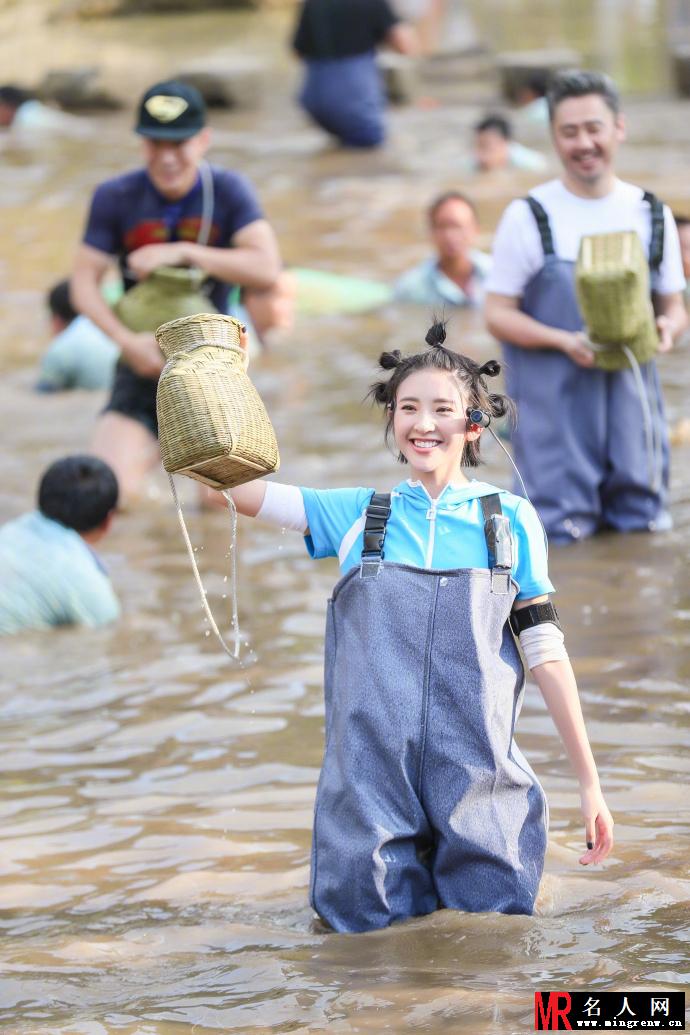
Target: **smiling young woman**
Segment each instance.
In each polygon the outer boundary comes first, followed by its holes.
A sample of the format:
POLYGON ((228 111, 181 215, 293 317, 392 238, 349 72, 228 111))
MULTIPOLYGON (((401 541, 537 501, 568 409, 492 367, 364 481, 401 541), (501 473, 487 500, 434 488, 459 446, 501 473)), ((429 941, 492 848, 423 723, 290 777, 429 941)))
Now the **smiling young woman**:
POLYGON ((379 361, 385 375, 372 386, 371 395, 386 413, 386 434, 412 475, 385 495, 364 487, 318 490, 258 481, 231 490, 238 511, 302 533, 311 557, 338 557, 342 574, 328 603, 325 657, 326 745, 315 810, 310 898, 318 914, 337 931, 366 931, 440 908, 531 914, 544 865, 549 811, 538 780, 513 739, 524 688, 524 667, 512 628, 558 728, 580 784, 586 851, 579 859, 583 866, 603 860, 611 849, 613 821, 603 799, 580 708, 577 689, 550 594, 545 537, 530 501, 464 474, 480 464, 480 423, 510 413, 510 399, 488 390, 487 379, 499 374, 498 362, 478 363, 445 347, 445 326, 436 323, 427 334, 428 349, 410 356, 384 352, 379 361))

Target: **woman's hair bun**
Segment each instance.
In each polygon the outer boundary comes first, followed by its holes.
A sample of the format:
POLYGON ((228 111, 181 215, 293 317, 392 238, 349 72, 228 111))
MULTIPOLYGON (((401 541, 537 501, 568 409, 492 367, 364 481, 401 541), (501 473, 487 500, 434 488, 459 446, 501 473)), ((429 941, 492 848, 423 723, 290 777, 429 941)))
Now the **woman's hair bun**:
POLYGON ((483 364, 479 369, 479 376, 497 377, 500 372, 501 367, 498 361, 492 359, 483 364))
POLYGON ((425 341, 429 347, 441 347, 446 339, 446 325, 445 321, 439 321, 435 320, 425 336, 425 341))
POLYGON ((379 364, 382 369, 389 370, 396 368, 402 361, 402 356, 400 350, 394 350, 390 352, 383 352, 379 358, 379 364))
POLYGON ((490 394, 488 399, 492 416, 499 418, 504 417, 509 411, 509 406, 507 398, 505 396, 498 394, 490 394))

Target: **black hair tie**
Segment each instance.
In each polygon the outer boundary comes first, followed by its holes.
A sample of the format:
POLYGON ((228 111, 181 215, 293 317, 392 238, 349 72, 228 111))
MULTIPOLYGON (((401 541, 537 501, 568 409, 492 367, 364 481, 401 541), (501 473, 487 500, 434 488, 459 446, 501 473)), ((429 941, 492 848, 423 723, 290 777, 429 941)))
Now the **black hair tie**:
POLYGON ((425 336, 425 341, 428 346, 433 347, 440 348, 446 340, 446 322, 435 320, 425 336))
POLYGON ((500 373, 501 367, 497 360, 491 359, 484 363, 479 369, 479 376, 495 377, 500 373))

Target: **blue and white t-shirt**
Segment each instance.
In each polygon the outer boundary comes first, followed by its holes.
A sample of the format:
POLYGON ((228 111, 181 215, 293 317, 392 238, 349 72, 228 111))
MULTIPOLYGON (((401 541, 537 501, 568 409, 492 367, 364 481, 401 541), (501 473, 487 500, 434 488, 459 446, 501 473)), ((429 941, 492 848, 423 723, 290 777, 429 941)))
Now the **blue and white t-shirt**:
POLYGON ((94 389, 109 388, 112 384, 115 367, 120 351, 117 345, 84 315, 80 315, 54 337, 41 361, 39 380, 37 387, 40 391, 55 391, 65 389, 94 389))
POLYGON ((426 305, 439 305, 448 304, 461 307, 476 307, 482 304, 484 297, 484 285, 491 268, 491 256, 474 249, 470 252, 473 268, 472 277, 466 291, 448 277, 439 266, 437 257, 432 256, 400 275, 394 286, 394 294, 397 301, 426 305))
POLYGON ((41 629, 63 625, 81 625, 96 627, 113 622, 120 615, 120 607, 111 582, 96 555, 77 532, 35 511, 19 517, 0 527, 0 635, 14 633, 28 629, 41 629))
MULTIPOLYGON (((460 487, 447 486, 438 499, 434 501, 421 483, 408 480, 399 484, 392 492, 390 517, 387 527, 385 546, 385 561, 434 570, 489 567, 480 497, 499 493, 503 511, 510 520, 514 552, 513 577, 520 588, 516 599, 529 599, 554 592, 554 588, 548 577, 547 552, 544 532, 535 510, 529 501, 483 482, 473 481, 460 487)), ((353 488, 322 490, 301 488, 309 530, 304 542, 313 558, 338 557, 342 575, 360 563, 366 510, 374 490, 370 488, 353 488)))

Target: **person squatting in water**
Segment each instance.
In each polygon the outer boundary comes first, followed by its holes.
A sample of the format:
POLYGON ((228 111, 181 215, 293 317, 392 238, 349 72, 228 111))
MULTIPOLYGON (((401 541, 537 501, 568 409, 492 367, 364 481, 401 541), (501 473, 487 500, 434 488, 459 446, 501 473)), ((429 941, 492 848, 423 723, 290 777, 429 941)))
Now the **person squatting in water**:
POLYGON ((310 900, 317 913, 338 932, 363 932, 441 908, 532 914, 542 872, 547 841, 548 807, 541 785, 514 740, 514 729, 523 699, 525 675, 514 632, 558 730, 578 780, 588 849, 578 860, 584 865, 602 861, 611 851, 613 822, 603 797, 582 714, 575 679, 550 595, 545 537, 531 502, 485 482, 468 479, 461 468, 479 466, 482 423, 510 412, 511 400, 489 391, 486 379, 500 372, 496 361, 482 365, 445 347, 445 325, 435 324, 427 335, 428 350, 403 358, 399 352, 383 353, 379 364, 391 374, 372 385, 372 397, 386 411, 386 432, 411 474, 386 495, 364 487, 317 490, 258 480, 230 490, 238 512, 300 531, 312 558, 338 556, 342 575, 328 604, 325 652, 325 752, 316 799, 311 864, 310 900))

